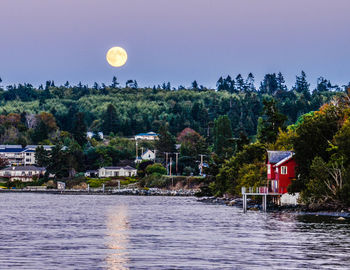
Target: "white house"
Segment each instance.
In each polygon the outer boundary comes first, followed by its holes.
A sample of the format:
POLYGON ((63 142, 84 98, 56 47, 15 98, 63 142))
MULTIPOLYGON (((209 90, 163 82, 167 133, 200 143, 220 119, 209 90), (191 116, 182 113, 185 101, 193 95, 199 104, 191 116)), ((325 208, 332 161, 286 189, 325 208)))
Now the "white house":
POLYGON ((141 160, 149 160, 154 161, 155 159, 155 152, 151 151, 153 150, 145 149, 147 150, 143 153, 142 153, 141 157, 137 157, 135 160, 135 163, 139 163, 143 161, 141 160))
POLYGON ((155 152, 151 151, 150 149, 146 149, 146 150, 141 156, 142 160, 155 160, 155 152))
POLYGON ((11 181, 18 180, 25 182, 28 182, 33 181, 33 177, 35 176, 38 178, 44 175, 46 171, 46 169, 42 167, 30 166, 14 166, 12 167, 8 167, 1 170, 0 171, 0 177, 7 178, 11 181))
POLYGON ((138 175, 137 174, 137 169, 130 167, 132 166, 119 167, 121 166, 117 166, 115 167, 103 167, 98 170, 98 176, 101 178, 111 177, 126 176, 130 177, 138 175))
MULTIPOLYGON (((9 165, 32 165, 36 164, 35 153, 36 149, 39 145, 28 145, 24 148, 20 145, 0 145, 0 157, 6 159, 7 159, 9 165)), ((46 151, 51 151, 51 150, 53 146, 46 145, 42 145, 46 151)))
POLYGON ((146 140, 153 141, 158 139, 158 134, 157 134, 154 132, 149 132, 147 133, 140 133, 136 135, 135 136, 135 140, 146 140))

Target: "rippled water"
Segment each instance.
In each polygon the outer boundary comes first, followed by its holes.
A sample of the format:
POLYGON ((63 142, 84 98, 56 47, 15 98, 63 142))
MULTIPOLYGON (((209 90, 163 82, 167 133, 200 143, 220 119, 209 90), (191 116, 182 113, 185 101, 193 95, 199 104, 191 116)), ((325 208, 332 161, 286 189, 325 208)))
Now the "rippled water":
POLYGON ((197 202, 195 198, 117 196, 22 194, 0 194, 0 269, 172 269, 350 269, 350 221, 338 221, 334 218, 300 216, 292 214, 268 214, 250 211, 244 215, 241 209, 217 205, 210 205, 197 202))

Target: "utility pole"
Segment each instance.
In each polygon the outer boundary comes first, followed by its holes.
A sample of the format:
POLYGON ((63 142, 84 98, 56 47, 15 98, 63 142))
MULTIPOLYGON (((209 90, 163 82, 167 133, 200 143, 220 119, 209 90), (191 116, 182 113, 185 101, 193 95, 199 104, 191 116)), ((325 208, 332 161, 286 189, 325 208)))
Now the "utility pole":
POLYGON ((170 176, 172 176, 172 157, 170 157, 170 176))
POLYGON ((142 149, 141 154, 142 156, 144 152, 143 153, 144 147, 141 147, 141 151, 142 149))
POLYGON ((206 155, 200 154, 201 160, 201 164, 203 164, 203 157, 206 155))
POLYGON ((156 163, 156 154, 157 150, 154 150, 154 163, 156 163))
POLYGON ((203 157, 206 155, 200 154, 201 159, 200 166, 200 175, 203 175, 203 157))
POLYGON ((165 153, 166 157, 166 163, 167 175, 168 173, 168 154, 170 153, 167 152, 165 153))
POLYGON ((138 156, 138 142, 136 140, 136 160, 138 156))
POLYGON ((176 175, 178 175, 178 157, 179 153, 175 153, 176 157, 176 175))

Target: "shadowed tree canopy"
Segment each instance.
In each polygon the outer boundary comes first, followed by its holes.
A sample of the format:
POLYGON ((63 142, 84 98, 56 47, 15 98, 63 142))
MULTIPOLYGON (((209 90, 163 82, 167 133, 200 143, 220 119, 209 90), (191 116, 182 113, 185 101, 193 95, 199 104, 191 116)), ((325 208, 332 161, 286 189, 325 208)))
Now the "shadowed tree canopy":
POLYGON ((115 107, 111 104, 109 104, 105 113, 104 116, 102 124, 102 131, 106 134, 108 134, 112 132, 114 133, 117 132, 118 126, 118 122, 117 115, 115 107))
POLYGON ((214 150, 216 154, 223 157, 227 157, 233 154, 234 150, 234 144, 232 131, 231 126, 231 122, 227 115, 224 115, 215 120, 214 125, 214 138, 215 136, 214 145, 214 150))

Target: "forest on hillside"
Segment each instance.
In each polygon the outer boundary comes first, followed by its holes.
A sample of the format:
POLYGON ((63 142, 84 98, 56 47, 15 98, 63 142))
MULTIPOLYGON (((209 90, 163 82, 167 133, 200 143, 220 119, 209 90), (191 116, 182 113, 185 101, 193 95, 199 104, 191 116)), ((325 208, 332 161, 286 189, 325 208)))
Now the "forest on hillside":
MULTIPOLYGON (((295 85, 289 90, 285 84, 282 73, 266 74, 258 88, 255 84, 254 77, 251 73, 245 79, 239 74, 233 79, 229 76, 219 78, 217 82, 217 89, 209 89, 193 81, 191 87, 186 88, 181 86, 176 89, 167 83, 149 88, 139 88, 136 80, 128 80, 123 88, 114 76, 110 85, 94 83, 91 88, 81 83, 73 86, 67 82, 63 85, 56 86, 54 81, 48 81, 36 89, 29 83, 13 85, 2 86, 0 81, 0 115, 6 115, 13 113, 21 115, 21 119, 27 118, 28 123, 35 115, 45 112, 51 114, 60 130, 71 132, 74 121, 79 116, 90 131, 103 131, 106 135, 131 136, 140 132, 153 131, 158 131, 162 123, 168 123, 170 132, 176 135, 186 127, 190 127, 211 140, 214 120, 223 115, 228 115, 231 122, 234 137, 238 137, 241 131, 250 137, 256 135, 259 116, 262 110, 264 99, 275 99, 279 109, 287 118, 287 124, 292 124, 303 114, 317 109, 340 92, 344 91, 345 87, 340 87, 321 77, 319 78, 315 89, 311 89, 304 72, 300 76, 296 76, 295 85)), ((1 144, 8 143, 3 135, 0 139, 1 144)), ((0 135, 5 134, 2 128, 0 135)))

